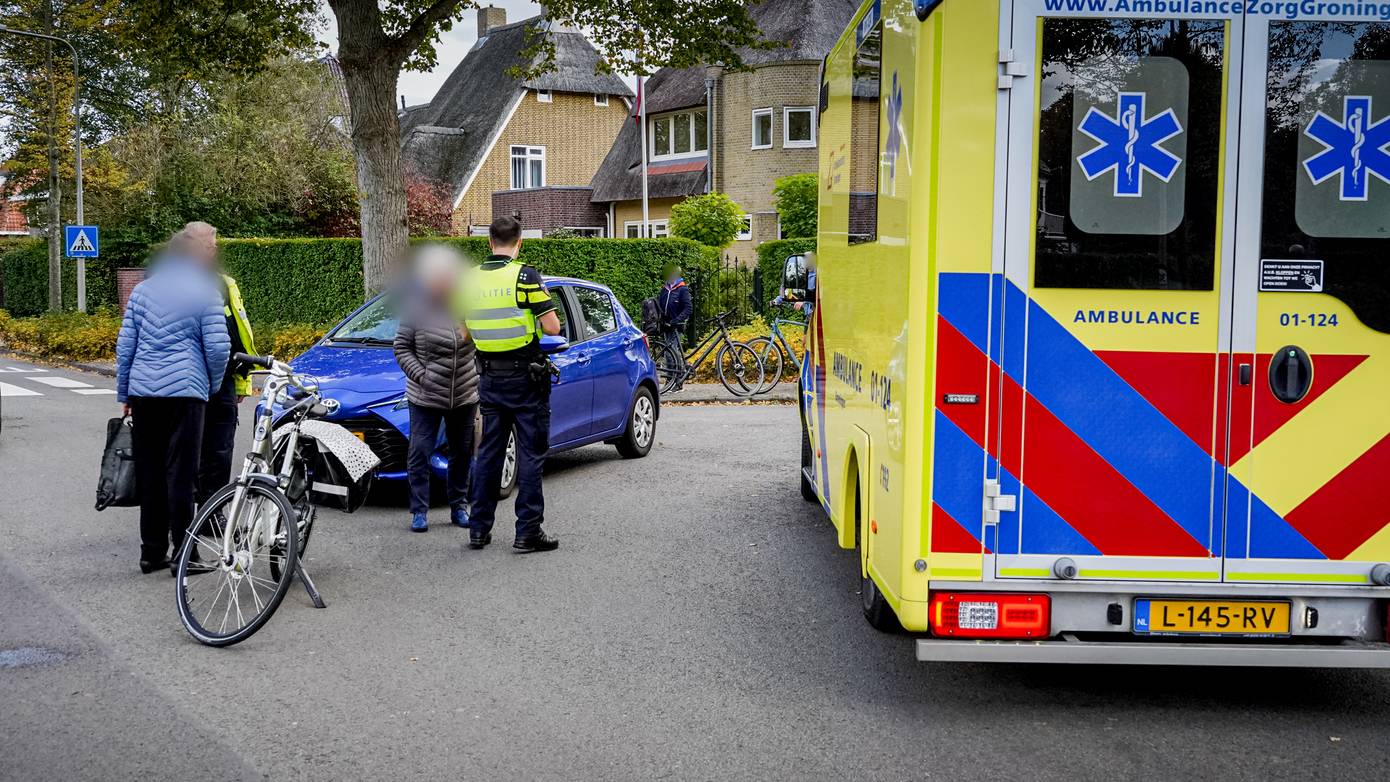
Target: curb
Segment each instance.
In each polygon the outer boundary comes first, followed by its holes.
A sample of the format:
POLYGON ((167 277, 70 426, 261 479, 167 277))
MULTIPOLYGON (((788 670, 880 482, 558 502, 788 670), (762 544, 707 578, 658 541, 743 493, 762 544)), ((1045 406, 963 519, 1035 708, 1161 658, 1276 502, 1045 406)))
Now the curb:
POLYGON ((111 377, 116 377, 115 365, 89 362, 76 362, 37 356, 0 347, 0 356, 9 356, 23 361, 56 367, 65 368, 111 377))

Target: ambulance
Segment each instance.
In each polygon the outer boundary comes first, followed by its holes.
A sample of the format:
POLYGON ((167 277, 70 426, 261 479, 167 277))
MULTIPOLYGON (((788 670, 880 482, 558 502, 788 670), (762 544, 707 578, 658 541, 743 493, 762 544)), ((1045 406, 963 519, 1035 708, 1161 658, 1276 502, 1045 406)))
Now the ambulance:
POLYGON ((819 118, 820 182, 818 250, 813 261, 791 258, 785 286, 800 294, 813 262, 815 282, 801 389, 802 493, 828 513, 840 547, 858 550, 864 612, 874 627, 912 632, 919 660, 1351 667, 1390 666, 1390 2, 1286 0, 868 0, 824 62, 819 118))

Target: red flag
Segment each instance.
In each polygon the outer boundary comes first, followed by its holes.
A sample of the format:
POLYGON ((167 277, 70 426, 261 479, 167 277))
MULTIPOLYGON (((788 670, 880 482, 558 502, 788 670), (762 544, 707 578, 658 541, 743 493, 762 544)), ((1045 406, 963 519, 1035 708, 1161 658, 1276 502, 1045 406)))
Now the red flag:
POLYGON ((644 80, 640 75, 637 79, 637 94, 632 117, 633 120, 640 125, 641 121, 641 112, 644 93, 644 80))

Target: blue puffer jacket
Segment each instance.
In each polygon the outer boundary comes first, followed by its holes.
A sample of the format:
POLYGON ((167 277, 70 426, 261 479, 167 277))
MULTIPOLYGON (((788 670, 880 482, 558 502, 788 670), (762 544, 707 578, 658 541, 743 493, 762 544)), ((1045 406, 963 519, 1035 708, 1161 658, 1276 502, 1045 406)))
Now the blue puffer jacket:
POLYGON ((117 401, 124 402, 130 397, 174 397, 208 399, 210 389, 220 388, 229 361, 231 341, 227 330, 222 298, 214 277, 192 263, 178 258, 165 258, 157 263, 149 277, 135 287, 128 302, 117 344, 117 401))

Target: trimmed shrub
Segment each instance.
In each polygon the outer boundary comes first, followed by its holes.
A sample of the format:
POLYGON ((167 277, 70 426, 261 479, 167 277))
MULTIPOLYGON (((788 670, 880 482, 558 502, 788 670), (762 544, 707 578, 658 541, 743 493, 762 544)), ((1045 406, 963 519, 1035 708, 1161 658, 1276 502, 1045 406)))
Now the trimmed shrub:
POLYGON ((671 208, 670 230, 671 236, 691 239, 707 246, 723 249, 731 244, 743 228, 743 209, 724 193, 712 192, 684 199, 671 208))
POLYGON ((779 216, 783 236, 791 239, 816 237, 817 231, 819 186, 817 174, 798 174, 776 179, 773 190, 776 210, 779 216))
POLYGON ((322 338, 330 326, 317 326, 306 324, 271 325, 261 329, 256 329, 253 323, 253 328, 257 350, 264 354, 272 355, 281 360, 291 359, 297 357, 305 352, 322 338))
POLYGON ((15 318, 0 310, 0 341, 6 348, 41 357, 80 361, 109 360, 114 356, 114 348, 120 325, 120 318, 113 308, 104 308, 91 315, 74 312, 48 313, 32 318, 15 318))
MULTIPOLYGON (((0 304, 15 317, 28 317, 44 313, 48 307, 48 282, 47 245, 44 240, 25 240, 0 245, 0 288, 3 292, 3 299, 0 304)), ((87 302, 89 311, 116 304, 116 274, 114 265, 105 259, 88 259, 87 264, 87 302)), ((64 309, 76 309, 76 262, 65 257, 62 262, 62 291, 64 309)))

